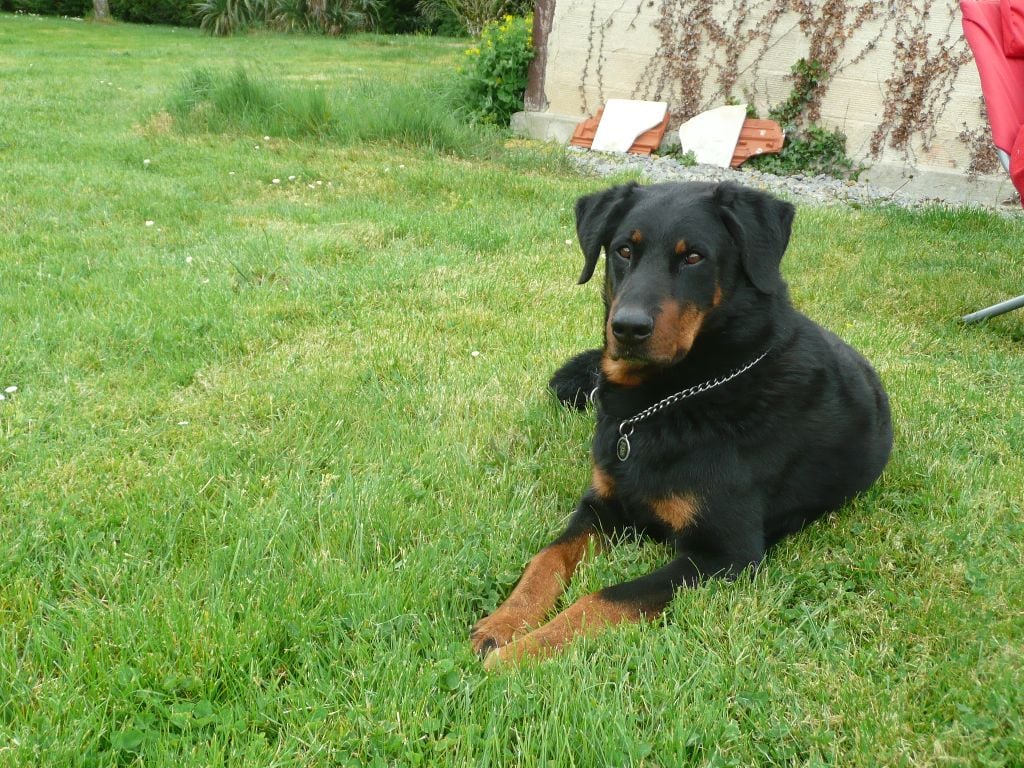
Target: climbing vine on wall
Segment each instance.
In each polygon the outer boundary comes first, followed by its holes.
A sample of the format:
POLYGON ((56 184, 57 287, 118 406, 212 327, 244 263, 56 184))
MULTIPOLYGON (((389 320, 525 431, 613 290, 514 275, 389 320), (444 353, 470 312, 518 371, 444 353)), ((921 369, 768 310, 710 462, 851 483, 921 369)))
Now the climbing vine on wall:
MULTIPOLYGON (((954 35, 952 29, 946 30, 945 38, 936 40, 927 30, 927 21, 934 4, 933 0, 919 1, 899 0, 894 39, 895 53, 891 77, 887 80, 882 119, 871 139, 871 153, 876 156, 880 154, 886 142, 893 148, 909 151, 911 138, 919 134, 926 149, 934 138, 934 125, 951 97, 954 83, 960 67, 972 61, 972 55, 962 41, 962 35, 954 35)), ((950 14, 951 25, 955 15, 950 14)))
MULTIPOLYGON (((730 5, 699 0, 661 0, 654 26, 659 34, 659 47, 642 74, 634 90, 633 97, 670 101, 676 114, 684 119, 715 103, 732 97, 742 74, 748 82, 755 79, 762 58, 777 38, 797 27, 808 40, 808 60, 818 61, 827 73, 835 74, 842 64, 840 60, 848 39, 869 21, 883 19, 882 27, 861 50, 854 52, 852 61, 859 60, 875 43, 884 29, 888 3, 883 0, 867 0, 852 3, 847 0, 827 0, 823 3, 806 0, 732 0, 730 5), (705 83, 713 82, 717 87, 707 100, 702 99, 705 83), (741 68, 741 60, 750 62, 741 68)), ((807 118, 816 121, 825 86, 823 82, 807 106, 807 118)), ((603 48, 603 36, 610 27, 602 26, 595 33, 598 48, 603 48)), ((637 10, 637 18, 644 8, 642 3, 637 10)))
POLYGON ((965 123, 957 138, 967 147, 970 153, 970 160, 967 170, 968 176, 974 177, 980 174, 987 174, 996 173, 1002 168, 988 126, 988 119, 986 107, 983 99, 979 99, 979 115, 982 119, 980 127, 971 128, 965 123))
POLYGON ((604 102, 606 51, 627 26, 652 23, 658 34, 658 45, 636 82, 631 97, 668 101, 676 124, 710 107, 741 97, 751 101, 756 93, 735 93, 741 82, 756 85, 762 77, 759 69, 768 51, 784 36, 797 31, 807 42, 807 60, 818 62, 825 73, 808 102, 804 114, 809 123, 819 120, 821 103, 832 80, 845 69, 874 54, 880 63, 879 85, 883 96, 883 110, 870 142, 870 155, 878 157, 887 146, 912 155, 914 138, 926 149, 934 139, 934 126, 947 105, 960 67, 972 60, 959 28, 932 31, 927 23, 937 3, 944 2, 955 19, 957 0, 730 0, 713 3, 702 0, 639 0, 635 7, 627 0, 608 18, 600 18, 591 2, 587 59, 582 74, 580 90, 583 112, 593 113, 595 105, 588 103, 588 93, 596 89, 599 102, 604 102))

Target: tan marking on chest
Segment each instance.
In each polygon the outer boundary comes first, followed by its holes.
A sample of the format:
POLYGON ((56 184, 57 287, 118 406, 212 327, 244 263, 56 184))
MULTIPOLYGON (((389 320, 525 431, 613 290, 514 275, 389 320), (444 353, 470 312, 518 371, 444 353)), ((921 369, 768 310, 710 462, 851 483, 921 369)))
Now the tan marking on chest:
POLYGON ((599 496, 604 499, 608 499, 614 496, 616 487, 615 482, 611 475, 595 465, 592 467, 592 486, 599 496))
POLYGON ((657 517, 674 531, 678 532, 683 530, 695 521, 699 511, 696 497, 691 494, 678 494, 652 502, 651 507, 657 517))

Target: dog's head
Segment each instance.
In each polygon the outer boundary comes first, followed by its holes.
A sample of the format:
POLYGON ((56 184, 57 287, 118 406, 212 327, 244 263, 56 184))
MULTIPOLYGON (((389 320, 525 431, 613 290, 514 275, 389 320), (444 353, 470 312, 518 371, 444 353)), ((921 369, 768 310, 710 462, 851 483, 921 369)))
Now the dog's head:
POLYGON ((603 248, 607 256, 604 299, 606 307, 605 360, 620 370, 671 365, 689 354, 703 327, 721 306, 739 296, 748 304, 785 288, 778 267, 788 243, 795 207, 768 194, 731 183, 713 184, 703 183, 663 184, 645 187, 632 183, 580 198, 575 206, 577 231, 586 262, 578 283, 586 283, 592 276, 603 248))

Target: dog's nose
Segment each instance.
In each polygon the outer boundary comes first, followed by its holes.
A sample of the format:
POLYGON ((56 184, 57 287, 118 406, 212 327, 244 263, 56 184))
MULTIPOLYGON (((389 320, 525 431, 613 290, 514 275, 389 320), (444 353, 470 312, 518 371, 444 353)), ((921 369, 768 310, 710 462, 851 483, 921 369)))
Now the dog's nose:
POLYGON ((617 311, 612 319, 611 325, 612 331, 617 340, 623 343, 633 344, 645 341, 651 336, 654 326, 654 319, 643 310, 634 308, 622 308, 617 311))

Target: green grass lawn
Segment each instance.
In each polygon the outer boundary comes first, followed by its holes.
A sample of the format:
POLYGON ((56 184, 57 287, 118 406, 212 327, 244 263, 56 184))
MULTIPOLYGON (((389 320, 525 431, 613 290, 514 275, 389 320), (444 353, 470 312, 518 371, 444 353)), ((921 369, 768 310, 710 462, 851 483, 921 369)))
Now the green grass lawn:
MULTIPOLYGON (((559 530, 589 478, 589 416, 561 411, 544 391, 548 375, 564 358, 600 339, 599 281, 574 287, 582 260, 574 241, 572 201, 607 182, 574 176, 552 152, 505 146, 495 134, 458 133, 429 102, 429 84, 451 72, 462 54, 459 41, 365 36, 339 40, 260 35, 214 41, 195 32, 0 15, 0 390, 17 387, 0 406, 0 765, 269 765, 1021 766, 1024 756, 1024 312, 965 328, 958 315, 1024 291, 1024 221, 975 212, 800 209, 784 269, 797 305, 865 351, 889 387, 896 423, 896 452, 882 481, 864 497, 780 546, 756 576, 681 593, 663 620, 578 643, 558 659, 488 676, 468 650, 468 628, 507 594, 529 557, 559 530), (211 122, 184 125, 166 112, 195 68, 228 75, 241 65, 285 89, 318 94, 333 120, 328 130, 282 135, 211 122), (360 116, 362 104, 384 104, 411 127, 375 140, 360 116)), ((668 557, 658 546, 626 544, 584 566, 566 600, 643 572, 668 557)))

